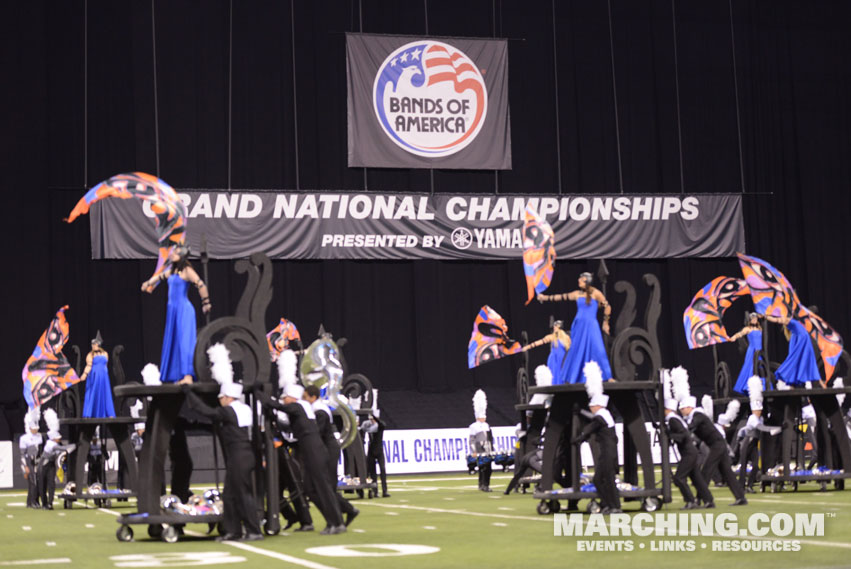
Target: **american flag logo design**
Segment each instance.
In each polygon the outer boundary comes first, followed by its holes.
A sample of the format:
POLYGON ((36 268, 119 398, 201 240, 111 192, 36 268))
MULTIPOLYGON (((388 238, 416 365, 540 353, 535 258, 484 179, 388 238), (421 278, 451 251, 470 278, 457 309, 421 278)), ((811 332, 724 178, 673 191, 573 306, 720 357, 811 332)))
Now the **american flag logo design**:
POLYGON ((441 157, 454 154, 469 145, 480 132, 487 114, 487 90, 481 71, 467 55, 452 45, 430 40, 423 40, 404 45, 392 52, 379 67, 374 83, 374 111, 383 131, 397 145, 410 153, 425 157, 441 157))

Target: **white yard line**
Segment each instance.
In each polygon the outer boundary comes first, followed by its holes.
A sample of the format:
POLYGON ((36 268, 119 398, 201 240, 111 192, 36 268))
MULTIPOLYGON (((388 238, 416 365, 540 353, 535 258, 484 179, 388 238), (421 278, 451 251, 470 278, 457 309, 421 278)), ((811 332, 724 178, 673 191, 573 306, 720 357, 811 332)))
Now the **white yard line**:
POLYGON ((552 524, 552 517, 538 516, 538 517, 475 512, 471 512, 464 510, 456 510, 440 508, 425 507, 405 505, 382 504, 371 502, 358 503, 364 506, 373 506, 385 508, 391 508, 411 510, 422 511, 434 513, 443 513, 459 515, 466 515, 476 517, 524 520, 546 522, 552 524))
POLYGON ((0 561, 0 566, 19 566, 36 565, 59 564, 71 563, 71 558, 53 558, 51 559, 37 559, 27 560, 5 561, 0 561))

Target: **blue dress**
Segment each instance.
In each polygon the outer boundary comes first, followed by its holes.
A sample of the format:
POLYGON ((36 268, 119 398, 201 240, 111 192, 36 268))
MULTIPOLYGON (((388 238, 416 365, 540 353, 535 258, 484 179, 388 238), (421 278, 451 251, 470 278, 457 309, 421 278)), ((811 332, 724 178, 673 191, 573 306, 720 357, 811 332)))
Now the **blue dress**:
POLYGON ((775 372, 775 377, 790 385, 802 385, 808 381, 820 381, 821 379, 810 337, 805 327, 799 322, 793 319, 786 325, 791 333, 787 357, 775 372))
MULTIPOLYGON (((733 390, 738 393, 744 394, 748 394, 748 379, 754 375, 753 363, 755 352, 761 350, 763 346, 763 337, 762 330, 757 329, 752 331, 747 334, 748 346, 744 361, 733 390)), ((765 381, 763 377, 763 390, 765 387, 765 381)), ((762 361, 761 355, 759 360, 762 361)))
POLYGON ((115 417, 115 413, 110 381, 107 368, 107 357, 103 355, 95 355, 92 359, 90 372, 86 378, 86 385, 82 417, 92 418, 115 417))
POLYGON ((196 340, 196 320, 195 309, 188 299, 187 294, 189 283, 175 274, 168 277, 168 298, 166 319, 161 358, 160 373, 162 383, 171 383, 179 381, 186 375, 195 376, 193 363, 196 340))
POLYGON ((547 366, 552 374, 552 380, 554 385, 566 383, 564 378, 566 370, 566 358, 568 351, 560 340, 556 340, 550 344, 550 353, 547 362, 547 366))
POLYGON ((601 369, 604 382, 613 377, 603 341, 601 329, 597 319, 598 302, 593 298, 587 305, 585 297, 581 296, 577 301, 577 313, 571 325, 571 335, 572 343, 564 365, 564 370, 561 376, 553 379, 554 384, 561 383, 585 383, 583 366, 590 361, 596 361, 601 369))

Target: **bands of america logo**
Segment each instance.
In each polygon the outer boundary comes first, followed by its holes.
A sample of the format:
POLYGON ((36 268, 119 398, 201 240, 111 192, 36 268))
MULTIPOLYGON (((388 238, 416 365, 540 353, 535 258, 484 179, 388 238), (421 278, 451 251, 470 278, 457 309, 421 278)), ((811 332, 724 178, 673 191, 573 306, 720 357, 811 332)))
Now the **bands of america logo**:
POLYGON ((373 99, 376 116, 385 134, 398 146, 413 154, 426 157, 442 157, 456 153, 471 143, 479 133, 487 115, 487 91, 481 72, 468 56, 449 44, 431 40, 424 40, 404 45, 392 52, 379 67, 374 83, 373 99))

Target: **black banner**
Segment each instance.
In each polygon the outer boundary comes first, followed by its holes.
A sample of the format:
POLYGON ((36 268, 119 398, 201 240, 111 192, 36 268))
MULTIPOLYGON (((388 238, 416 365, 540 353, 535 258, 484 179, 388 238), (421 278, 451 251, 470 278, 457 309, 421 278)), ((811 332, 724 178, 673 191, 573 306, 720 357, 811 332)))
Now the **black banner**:
MULTIPOLYGON (((261 192, 177 191, 188 207, 187 234, 192 252, 199 253, 202 234, 206 237, 211 258, 241 258, 259 250, 276 259, 438 259, 477 260, 521 258, 525 207, 529 204, 553 226, 558 258, 623 258, 728 257, 745 248, 740 194, 659 195, 478 195, 318 192, 261 192)), ((90 215, 93 259, 156 258, 156 242, 152 212, 136 200, 106 199, 95 204, 90 215)))
POLYGON ((419 38, 400 36, 347 34, 348 162, 349 167, 428 168, 463 169, 511 169, 510 125, 508 111, 508 54, 506 41, 456 38, 419 38))

